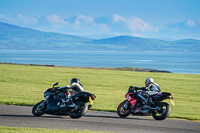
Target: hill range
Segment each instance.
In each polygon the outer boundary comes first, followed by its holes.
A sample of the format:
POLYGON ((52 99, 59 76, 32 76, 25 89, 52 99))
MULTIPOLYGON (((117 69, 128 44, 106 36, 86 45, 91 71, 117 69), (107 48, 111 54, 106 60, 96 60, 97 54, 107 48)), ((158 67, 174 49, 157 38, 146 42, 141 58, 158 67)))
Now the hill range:
POLYGON ((49 32, 45 32, 39 31, 32 29, 27 28, 0 22, 0 50, 61 50, 94 51, 173 51, 196 52, 200 52, 200 40, 191 39, 187 39, 171 41, 162 40, 149 38, 144 38, 128 36, 118 36, 110 38, 100 39, 93 39, 76 36, 49 32))

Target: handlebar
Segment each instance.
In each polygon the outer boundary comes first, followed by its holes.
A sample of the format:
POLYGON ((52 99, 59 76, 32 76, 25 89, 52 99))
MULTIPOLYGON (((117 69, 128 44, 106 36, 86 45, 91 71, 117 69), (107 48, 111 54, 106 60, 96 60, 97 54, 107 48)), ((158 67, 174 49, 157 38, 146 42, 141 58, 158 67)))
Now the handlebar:
POLYGON ((141 88, 137 86, 133 87, 134 86, 130 86, 129 89, 129 91, 133 91, 135 93, 139 92, 137 91, 140 90, 147 90, 146 87, 141 87, 141 88))
POLYGON ((136 93, 138 89, 137 88, 137 87, 130 86, 128 91, 134 91, 132 92, 136 93))

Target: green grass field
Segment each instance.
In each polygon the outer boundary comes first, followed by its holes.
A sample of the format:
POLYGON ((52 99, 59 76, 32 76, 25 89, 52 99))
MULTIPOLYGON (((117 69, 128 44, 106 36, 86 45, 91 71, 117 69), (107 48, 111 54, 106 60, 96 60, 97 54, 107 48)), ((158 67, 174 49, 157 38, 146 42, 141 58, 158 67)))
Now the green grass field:
POLYGON ((17 127, 10 127, 0 126, 0 132, 3 133, 108 133, 110 132, 97 131, 81 130, 68 130, 52 129, 37 128, 33 128, 17 127))
MULTIPOLYGON (((75 77, 79 78, 84 87, 86 91, 96 94, 97 97, 94 102, 92 109, 95 110, 116 111, 117 106, 125 99, 124 96, 128 89, 130 85, 143 87, 145 79, 150 77, 154 79, 160 86, 162 91, 171 93, 175 100, 175 107, 171 106, 172 108, 171 113, 169 117, 189 119, 192 120, 200 120, 200 93, 199 89, 200 83, 200 75, 190 74, 157 73, 145 72, 122 71, 116 70, 91 69, 79 68, 54 67, 38 66, 19 65, 7 64, 0 64, 0 87, 1 85, 0 94, 0 103, 3 104, 26 105, 30 105, 31 106, 44 99, 43 94, 46 89, 51 87, 56 82, 60 82, 59 86, 69 85, 70 80, 75 77)), ((165 100, 168 102, 170 100, 165 100)))

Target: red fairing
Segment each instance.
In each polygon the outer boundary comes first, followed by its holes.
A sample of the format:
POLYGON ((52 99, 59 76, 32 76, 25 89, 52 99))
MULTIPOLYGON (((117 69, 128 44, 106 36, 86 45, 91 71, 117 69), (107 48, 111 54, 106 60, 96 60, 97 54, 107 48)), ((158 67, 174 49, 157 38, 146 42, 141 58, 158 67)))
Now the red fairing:
POLYGON ((126 93, 125 97, 127 98, 127 99, 132 105, 134 107, 136 103, 137 99, 135 99, 129 95, 133 94, 135 93, 126 93))

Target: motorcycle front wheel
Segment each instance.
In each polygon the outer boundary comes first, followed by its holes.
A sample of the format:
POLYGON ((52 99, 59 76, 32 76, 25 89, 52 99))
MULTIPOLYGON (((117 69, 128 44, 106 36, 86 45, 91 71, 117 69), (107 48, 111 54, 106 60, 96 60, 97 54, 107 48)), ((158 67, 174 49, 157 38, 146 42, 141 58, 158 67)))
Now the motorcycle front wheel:
POLYGON ((47 105, 46 107, 46 102, 47 101, 43 100, 42 101, 36 104, 32 109, 32 114, 35 116, 40 116, 44 114, 45 114, 46 110, 47 105))
POLYGON ((88 109, 88 105, 86 103, 82 102, 77 102, 76 104, 78 107, 78 109, 69 111, 69 113, 68 113, 71 118, 80 118, 81 117, 85 114, 88 109))
POLYGON ((124 107, 125 104, 128 104, 127 102, 129 101, 127 100, 126 100, 121 103, 119 105, 117 109, 117 114, 121 117, 125 117, 129 115, 130 115, 131 111, 131 107, 130 109, 129 105, 126 106, 128 107, 124 107))
POLYGON ((169 104, 164 102, 159 102, 161 103, 157 103, 156 106, 157 107, 159 108, 155 110, 152 110, 152 115, 155 120, 162 120, 166 119, 169 115, 171 111, 171 108, 169 104))

